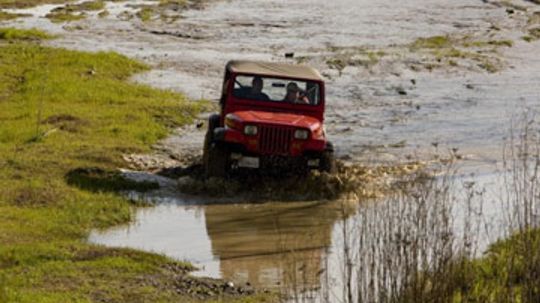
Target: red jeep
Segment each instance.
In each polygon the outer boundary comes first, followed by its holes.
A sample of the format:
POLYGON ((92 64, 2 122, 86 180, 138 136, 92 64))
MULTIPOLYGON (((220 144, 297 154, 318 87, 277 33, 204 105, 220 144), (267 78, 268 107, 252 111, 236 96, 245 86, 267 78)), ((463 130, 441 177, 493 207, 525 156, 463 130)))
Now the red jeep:
POLYGON ((207 177, 225 177, 230 170, 240 168, 259 168, 264 169, 268 167, 315 169, 328 172, 334 170, 333 149, 332 144, 327 140, 323 125, 325 104, 324 81, 317 71, 309 67, 278 63, 268 63, 249 61, 232 61, 227 64, 220 105, 220 113, 210 116, 204 146, 203 161, 207 177))

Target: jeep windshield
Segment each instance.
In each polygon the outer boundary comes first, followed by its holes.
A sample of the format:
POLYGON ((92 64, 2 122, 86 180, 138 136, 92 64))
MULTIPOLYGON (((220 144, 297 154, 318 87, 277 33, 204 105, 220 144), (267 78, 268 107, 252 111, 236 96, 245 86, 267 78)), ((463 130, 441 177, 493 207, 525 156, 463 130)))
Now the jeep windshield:
POLYGON ((287 79, 248 75, 237 75, 234 81, 234 88, 233 95, 238 98, 266 102, 274 102, 298 104, 311 105, 318 105, 320 101, 320 88, 318 82, 308 81, 287 79))

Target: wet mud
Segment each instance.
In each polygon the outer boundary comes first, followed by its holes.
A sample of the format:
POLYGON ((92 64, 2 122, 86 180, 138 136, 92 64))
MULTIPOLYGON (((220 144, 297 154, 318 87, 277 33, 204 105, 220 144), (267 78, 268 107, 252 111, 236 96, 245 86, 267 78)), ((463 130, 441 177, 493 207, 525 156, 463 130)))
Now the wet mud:
POLYGON ((431 177, 424 169, 425 165, 417 162, 392 166, 380 166, 371 168, 358 165, 347 165, 339 161, 337 172, 332 174, 315 171, 297 173, 291 172, 282 176, 263 174, 252 171, 244 171, 228 179, 215 178, 205 179, 202 175, 202 166, 191 167, 181 172, 178 181, 178 188, 181 192, 194 195, 202 195, 212 197, 240 197, 251 203, 255 202, 276 201, 303 201, 346 199, 352 197, 362 200, 380 198, 386 193, 390 192, 402 182, 413 182, 412 179, 427 178, 431 177))

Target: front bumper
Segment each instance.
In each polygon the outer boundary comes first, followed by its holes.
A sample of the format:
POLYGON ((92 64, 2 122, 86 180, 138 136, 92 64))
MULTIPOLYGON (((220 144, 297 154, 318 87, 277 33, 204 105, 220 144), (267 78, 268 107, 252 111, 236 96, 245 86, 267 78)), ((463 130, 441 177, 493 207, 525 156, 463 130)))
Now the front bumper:
POLYGON ((233 168, 265 169, 275 168, 296 170, 297 169, 319 169, 321 164, 320 158, 314 155, 310 156, 291 157, 277 156, 261 156, 250 154, 244 154, 237 152, 230 153, 230 158, 233 168))
POLYGON ((237 130, 226 128, 216 128, 214 131, 214 138, 215 140, 231 144, 240 147, 242 154, 252 154, 258 156, 274 156, 297 157, 301 157, 307 154, 323 152, 326 147, 326 140, 322 139, 310 138, 306 140, 300 140, 292 138, 287 144, 288 148, 285 150, 281 150, 278 152, 267 151, 269 149, 263 150, 261 142, 262 138, 259 134, 255 136, 248 136, 237 130))

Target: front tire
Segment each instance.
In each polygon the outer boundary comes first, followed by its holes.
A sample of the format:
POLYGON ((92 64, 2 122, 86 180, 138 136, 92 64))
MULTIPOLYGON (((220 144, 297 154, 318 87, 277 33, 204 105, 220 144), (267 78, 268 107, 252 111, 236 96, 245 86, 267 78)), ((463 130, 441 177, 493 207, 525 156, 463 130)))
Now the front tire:
POLYGON ((216 177, 221 178, 226 177, 229 169, 229 153, 228 149, 224 145, 216 143, 211 143, 207 148, 205 160, 205 174, 206 178, 216 177))
POLYGON ((332 174, 337 172, 337 167, 333 152, 334 151, 326 151, 321 155, 320 162, 320 171, 325 172, 332 174))
POLYGON ((228 152, 224 146, 219 146, 218 142, 214 142, 214 131, 219 125, 220 119, 220 115, 215 114, 210 117, 208 123, 208 128, 205 137, 203 151, 203 161, 204 173, 206 178, 215 177, 223 177, 227 174, 228 170, 228 152))

